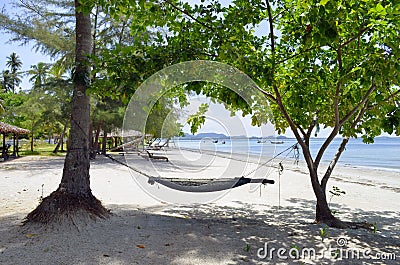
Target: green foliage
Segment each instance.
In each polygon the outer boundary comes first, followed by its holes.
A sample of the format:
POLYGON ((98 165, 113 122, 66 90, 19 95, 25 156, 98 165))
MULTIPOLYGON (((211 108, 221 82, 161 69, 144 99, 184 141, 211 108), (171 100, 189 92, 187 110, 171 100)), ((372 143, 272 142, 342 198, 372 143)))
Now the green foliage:
POLYGON ((36 65, 32 65, 29 70, 28 73, 31 77, 30 77, 29 81, 34 83, 34 86, 38 88, 42 87, 45 82, 46 84, 48 72, 50 68, 50 65, 42 62, 40 62, 36 65))
POLYGON ((179 113, 171 100, 165 97, 161 97, 154 105, 150 112, 146 122, 145 128, 146 134, 151 134, 155 138, 172 138, 170 137, 181 135, 181 131, 182 125, 176 121, 179 119, 179 113))
POLYGON ((319 235, 321 238, 322 243, 330 234, 330 231, 328 226, 322 226, 324 227, 320 228, 319 233, 319 235))
POLYGON ((301 249, 300 251, 300 247, 295 244, 294 244, 292 245, 291 246, 291 250, 290 255, 295 256, 293 257, 297 257, 297 254, 300 253, 301 249))
MULTIPOLYGON (((235 0, 231 6, 224 7, 217 1, 212 1, 199 5, 191 5, 174 1, 164 1, 140 2, 136 5, 130 5, 125 1, 113 3, 106 1, 102 2, 103 7, 117 20, 131 18, 131 33, 137 37, 132 46, 123 48, 122 57, 126 57, 128 49, 143 64, 131 63, 129 67, 136 69, 124 72, 138 73, 134 80, 143 80, 148 74, 139 69, 152 69, 148 67, 136 67, 154 61, 154 72, 162 66, 193 59, 210 59, 228 63, 244 71, 267 93, 274 95, 279 92, 282 103, 294 124, 306 131, 313 123, 316 114, 318 114, 318 125, 325 127, 336 127, 335 105, 340 106, 338 112, 339 120, 347 119, 339 126, 341 135, 353 137, 362 134, 366 142, 371 142, 374 136, 379 135, 382 131, 397 132, 399 127, 398 112, 387 107, 392 105, 397 111, 398 90, 399 50, 396 39, 399 34, 398 3, 377 4, 373 1, 330 1, 324 0, 319 2, 289 1, 275 1, 272 13, 274 30, 274 43, 269 37, 270 33, 266 1, 252 0, 253 1, 235 0), (368 105, 360 122, 355 121, 356 115, 363 105, 368 105), (265 32, 256 34, 261 29, 265 32)), ((249 107, 234 96, 232 91, 225 91, 220 87, 203 85, 192 90, 226 103, 232 110, 242 109, 253 114, 253 124, 259 124, 271 120, 280 134, 290 126, 281 109, 274 100, 270 101, 272 112, 266 112, 267 99, 259 99, 256 106, 249 107)), ((127 66, 115 64, 112 68, 119 72, 127 66)), ((118 74, 116 81, 125 75, 118 74)), ((118 47, 113 54, 117 58, 118 47)), ((202 121, 198 115, 197 124, 202 121)), ((127 90, 119 93, 130 94, 127 90)))
POLYGON ((106 97, 100 98, 92 97, 91 101, 91 112, 92 122, 97 123, 101 122, 103 130, 109 133, 117 128, 121 128, 124 115, 125 107, 121 101, 113 99, 106 97))
POLYGON ((74 35, 74 10, 73 8, 74 2, 70 0, 63 0, 57 1, 47 0, 41 1, 27 0, 22 2, 16 1, 12 3, 14 10, 18 10, 18 13, 6 12, 13 8, 3 9, 0 14, 0 29, 12 35, 11 41, 26 44, 29 42, 33 42, 35 50, 59 59, 67 63, 71 66, 73 61, 75 40, 74 35))
POLYGON ((375 235, 377 233, 378 229, 378 227, 376 221, 373 225, 372 233, 373 232, 375 235))
POLYGON ((194 114, 190 115, 188 119, 187 118, 187 123, 190 124, 191 128, 191 130, 190 128, 192 134, 195 134, 200 127, 204 124, 206 119, 205 114, 208 110, 209 105, 204 103, 200 105, 198 111, 194 114))
POLYGON ((249 252, 251 249, 251 245, 250 244, 246 244, 245 248, 244 246, 244 251, 247 252, 249 252))
POLYGON ((1 77, 2 89, 6 92, 10 91, 15 92, 17 86, 21 83, 21 79, 20 78, 22 74, 19 70, 22 66, 22 62, 19 57, 14 51, 11 55, 6 58, 6 66, 9 67, 9 70, 3 70, 1 77))

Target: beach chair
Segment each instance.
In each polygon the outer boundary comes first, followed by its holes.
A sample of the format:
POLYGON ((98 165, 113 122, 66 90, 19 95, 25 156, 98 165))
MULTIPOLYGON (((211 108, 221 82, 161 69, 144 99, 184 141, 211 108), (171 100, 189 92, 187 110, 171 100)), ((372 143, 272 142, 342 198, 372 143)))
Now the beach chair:
POLYGON ((161 140, 160 142, 155 144, 156 145, 150 145, 148 148, 147 146, 147 150, 161 150, 168 146, 170 139, 168 139, 162 144, 160 144, 161 140))
POLYGON ((147 154, 149 159, 161 160, 165 160, 166 162, 170 162, 169 161, 168 157, 165 156, 155 155, 152 153, 151 153, 147 150, 145 150, 147 154))

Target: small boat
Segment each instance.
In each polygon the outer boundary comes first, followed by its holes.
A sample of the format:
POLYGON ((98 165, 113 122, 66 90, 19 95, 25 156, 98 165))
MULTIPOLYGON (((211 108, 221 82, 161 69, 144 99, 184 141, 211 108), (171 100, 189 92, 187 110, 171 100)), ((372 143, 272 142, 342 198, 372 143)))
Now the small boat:
POLYGON ((271 144, 282 144, 285 142, 283 141, 270 141, 271 144))
POLYGON ((215 143, 218 143, 218 140, 214 140, 211 142, 215 143))
POLYGON ((258 140, 257 143, 265 143, 266 141, 267 140, 262 141, 264 140, 258 140))
POLYGON ((225 141, 222 141, 221 144, 225 144, 225 141))

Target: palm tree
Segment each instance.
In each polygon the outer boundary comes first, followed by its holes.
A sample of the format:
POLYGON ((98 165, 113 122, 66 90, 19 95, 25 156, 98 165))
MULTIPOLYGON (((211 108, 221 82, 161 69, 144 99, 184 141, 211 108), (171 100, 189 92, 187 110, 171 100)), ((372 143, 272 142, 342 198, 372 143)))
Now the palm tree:
POLYGON ((9 70, 4 70, 2 73, 2 77, 1 84, 2 90, 7 93, 9 91, 12 89, 11 79, 11 75, 9 70))
POLYGON ((48 72, 50 68, 49 64, 43 63, 44 62, 40 62, 36 65, 32 65, 31 68, 28 72, 29 75, 31 75, 31 77, 29 80, 29 81, 34 83, 34 87, 36 88, 40 88, 46 83, 47 75, 48 77, 48 72))
POLYGON ((20 60, 18 55, 14 52, 9 56, 7 58, 6 66, 10 67, 12 73, 16 73, 22 66, 22 61, 20 60))
POLYGON ((20 73, 18 71, 22 66, 22 61, 20 60, 18 55, 14 52, 9 56, 7 57, 6 66, 8 66, 9 67, 11 71, 10 76, 11 85, 11 89, 15 94, 15 87, 19 85, 21 83, 21 79, 19 77, 20 73))
POLYGON ((71 215, 81 216, 85 212, 92 217, 104 217, 109 214, 108 210, 103 207, 101 203, 92 193, 90 187, 90 179, 89 170, 90 166, 89 155, 89 134, 90 112, 90 99, 86 92, 88 85, 86 81, 86 77, 90 76, 90 69, 87 55, 91 53, 92 46, 91 31, 90 13, 85 14, 80 11, 81 5, 80 0, 75 0, 76 20, 76 44, 75 61, 74 90, 71 105, 71 127, 69 136, 67 153, 64 164, 64 168, 61 182, 57 190, 52 193, 42 201, 40 205, 27 216, 25 222, 33 222, 46 223, 59 220, 71 220, 75 224, 74 218, 71 215))

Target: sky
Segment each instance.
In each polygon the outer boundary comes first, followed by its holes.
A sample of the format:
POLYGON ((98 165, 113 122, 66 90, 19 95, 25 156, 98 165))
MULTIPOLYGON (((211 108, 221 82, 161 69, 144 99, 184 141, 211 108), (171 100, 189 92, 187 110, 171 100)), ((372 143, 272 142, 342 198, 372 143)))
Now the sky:
POLYGON ((197 112, 199 105, 203 103, 209 103, 209 110, 205 113, 206 119, 204 126, 201 127, 197 133, 204 133, 211 132, 224 134, 228 136, 253 136, 260 137, 275 136, 275 130, 272 124, 264 125, 260 127, 256 126, 251 126, 251 116, 247 114, 244 118, 241 111, 237 112, 232 117, 230 111, 226 110, 222 104, 212 103, 211 100, 203 96, 192 96, 190 99, 190 105, 184 108, 182 112, 183 114, 181 118, 180 123, 184 125, 184 132, 190 133, 190 125, 186 123, 188 116, 197 112))
MULTIPOLYGON (((51 62, 50 58, 40 53, 36 53, 33 47, 33 43, 26 45, 22 45, 18 42, 9 42, 12 36, 8 34, 4 33, 4 31, 0 31, 0 69, 1 71, 7 68, 6 65, 7 57, 14 51, 19 57, 23 64, 21 71, 25 72, 30 69, 31 65, 35 65, 40 62, 51 62)), ((0 0, 0 8, 4 7, 8 10, 12 9, 10 3, 13 1, 9 0, 0 0)), ((29 78, 25 76, 22 80, 22 84, 20 86, 24 89, 30 89, 32 85, 28 82, 29 78)))

